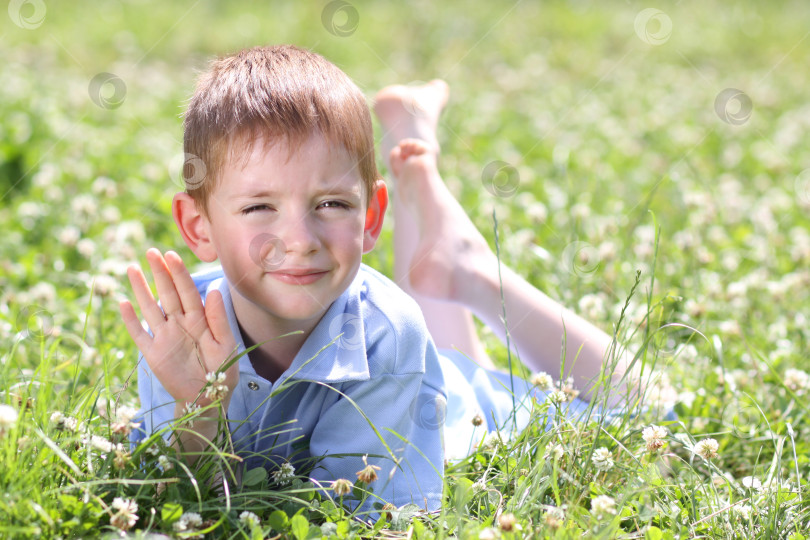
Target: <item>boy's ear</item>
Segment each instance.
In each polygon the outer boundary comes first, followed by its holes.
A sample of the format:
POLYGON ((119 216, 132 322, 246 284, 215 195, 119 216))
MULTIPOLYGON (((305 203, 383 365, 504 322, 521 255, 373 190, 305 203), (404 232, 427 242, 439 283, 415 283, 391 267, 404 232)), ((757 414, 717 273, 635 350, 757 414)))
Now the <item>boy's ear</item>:
POLYGON ((381 232, 384 219, 384 215, 388 205, 388 196, 387 187, 383 180, 377 180, 374 185, 373 191, 366 213, 363 242, 363 253, 369 252, 374 246, 381 232))
POLYGON ((176 224, 185 242, 198 258, 204 262, 213 262, 218 258, 215 248, 210 236, 210 222, 200 211, 195 200, 188 193, 180 192, 175 195, 172 202, 172 214, 176 224))

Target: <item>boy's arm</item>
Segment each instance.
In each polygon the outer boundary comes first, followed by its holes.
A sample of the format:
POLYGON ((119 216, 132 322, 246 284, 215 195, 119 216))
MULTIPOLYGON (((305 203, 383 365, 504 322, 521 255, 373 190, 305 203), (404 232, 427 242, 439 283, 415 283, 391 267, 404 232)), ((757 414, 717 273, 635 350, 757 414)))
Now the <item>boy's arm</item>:
MULTIPOLYGON (((236 344, 230 328, 221 295, 217 291, 208 295, 204 306, 193 280, 179 256, 173 252, 167 252, 165 259, 158 250, 153 248, 147 251, 147 257, 157 288, 160 304, 156 300, 140 267, 128 268, 128 276, 140 310, 151 330, 151 334, 144 329, 130 302, 124 301, 120 304, 121 315, 128 331, 153 373, 175 401, 174 418, 182 417, 187 403, 195 403, 205 408, 217 396, 201 395, 207 384, 206 374, 219 371, 235 351, 236 344)), ((187 430, 178 431, 175 441, 184 449, 192 452, 204 449, 206 439, 212 440, 217 433, 219 410, 227 410, 231 394, 238 381, 238 364, 234 363, 224 372, 224 380, 212 384, 225 386, 220 407, 213 407, 194 420, 194 432, 187 430)))

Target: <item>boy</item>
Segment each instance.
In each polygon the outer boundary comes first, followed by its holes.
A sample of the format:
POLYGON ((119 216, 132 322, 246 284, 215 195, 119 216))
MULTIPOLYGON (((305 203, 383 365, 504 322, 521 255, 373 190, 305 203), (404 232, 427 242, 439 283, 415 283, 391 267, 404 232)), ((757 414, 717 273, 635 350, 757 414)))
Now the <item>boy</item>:
MULTIPOLYGON (((188 411, 220 400, 228 419, 236 451, 253 465, 279 466, 287 460, 326 456, 309 475, 326 486, 343 477, 353 482, 359 471, 381 499, 399 506, 413 502, 432 510, 440 506, 443 460, 440 425, 414 421, 419 400, 444 404, 444 385, 435 350, 416 303, 384 277, 361 264, 361 256, 375 245, 387 204, 387 190, 375 167, 371 118, 362 92, 335 66, 316 54, 288 46, 250 49, 215 62, 199 82, 185 118, 184 148, 197 164, 197 171, 184 170, 188 190, 173 197, 172 214, 187 245, 204 262, 219 260, 223 268, 192 278, 177 254, 149 250, 146 255, 156 283, 160 304, 153 298, 142 270, 133 266, 128 273, 137 302, 152 334, 145 332, 130 302, 121 302, 122 318, 143 356, 138 372, 145 433, 161 430, 188 411), (219 374, 227 361, 251 346, 257 347, 219 374), (207 172, 201 180, 200 163, 207 172)), ((217 432, 219 407, 212 407, 173 434, 186 453, 204 450, 217 432)))
MULTIPOLYGON (((186 151, 207 165, 207 176, 173 199, 173 216, 188 246, 204 261, 220 260, 223 269, 191 278, 176 253, 147 252, 163 308, 157 305, 139 268, 129 270, 133 290, 154 337, 143 330, 130 303, 122 302, 122 316, 146 361, 139 370, 139 387, 147 434, 184 415, 191 401, 203 406, 220 397, 239 453, 256 463, 324 456, 310 476, 324 484, 356 475, 372 479, 375 495, 398 506, 412 501, 433 511, 441 505, 443 459, 464 456, 484 433, 504 426, 515 413, 524 424, 531 384, 495 371, 475 333, 472 312, 503 335, 498 261, 441 180, 437 170, 436 122, 447 98, 447 86, 438 80, 418 88, 390 87, 378 93, 375 108, 383 128, 383 152, 398 183, 394 237, 395 279, 420 305, 386 279, 360 263, 360 254, 372 248, 379 234, 388 195, 374 165, 371 128, 363 96, 341 71, 316 55, 291 47, 252 49, 217 62, 201 80, 186 116, 186 151), (238 351, 259 344, 212 382, 201 399, 206 379, 238 351), (443 349, 439 355, 427 330, 443 349)), ((512 343, 535 370, 559 370, 559 343, 566 337, 567 373, 585 386, 599 375, 611 338, 563 308, 509 270, 503 269, 503 295, 509 317, 512 343)), ((176 439, 186 449, 203 448, 216 432, 217 409, 213 408, 190 429, 177 430, 176 439)), ((575 399, 566 406, 573 412, 584 410, 585 403, 575 399)), ((625 369, 620 363, 613 374, 618 379, 625 369)))

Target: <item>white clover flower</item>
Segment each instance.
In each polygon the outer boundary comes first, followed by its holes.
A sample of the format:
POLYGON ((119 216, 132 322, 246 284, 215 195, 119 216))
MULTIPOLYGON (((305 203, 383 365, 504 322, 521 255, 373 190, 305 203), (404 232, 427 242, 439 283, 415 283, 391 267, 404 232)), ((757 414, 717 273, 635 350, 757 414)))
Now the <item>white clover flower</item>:
POLYGON ((169 470, 173 468, 173 465, 166 455, 160 455, 158 458, 158 463, 164 471, 165 471, 169 470))
POLYGON ((92 239, 88 238, 81 238, 76 244, 76 249, 82 256, 86 257, 90 257, 95 253, 96 247, 95 243, 92 239))
POLYGON ((353 485, 350 481, 344 478, 339 478, 332 483, 332 488, 336 495, 340 497, 347 495, 352 492, 353 485))
POLYGON ((500 534, 498 530, 492 527, 487 527, 480 532, 478 536, 479 540, 495 540, 500 538, 500 534))
POLYGON ((65 227, 59 232, 57 237, 60 244, 69 247, 74 247, 81 237, 81 231, 76 227, 71 225, 65 227))
POLYGON ((51 414, 49 421, 55 426, 55 428, 60 430, 64 429, 65 420, 66 418, 63 413, 59 411, 56 411, 51 414))
POLYGON ((751 505, 747 504, 735 504, 731 509, 744 520, 748 521, 750 519, 753 509, 751 505))
POLYGON ((152 444, 150 447, 145 450, 146 453, 155 456, 159 455, 160 451, 160 449, 156 444, 152 444))
POLYGON ((559 529, 563 524, 565 517, 564 511, 562 508, 553 506, 547 508, 543 516, 543 521, 546 526, 553 530, 559 529))
POLYGON ((564 391, 560 390, 555 390, 548 394, 548 398, 553 404, 558 405, 562 404, 568 401, 568 395, 564 391))
POLYGON ((111 276, 102 274, 94 277, 93 280, 93 289, 95 294, 101 297, 108 297, 118 290, 119 286, 119 283, 117 279, 111 276))
POLYGON ((707 438, 696 443, 693 448, 693 453, 702 457, 707 460, 718 457, 719 444, 714 438, 707 438))
POLYGON ((15 425, 19 416, 17 410, 10 406, 5 404, 0 404, 0 435, 4 434, 4 433, 15 425))
POLYGON ((137 414, 137 409, 127 406, 120 406, 116 412, 116 421, 111 424, 111 429, 114 433, 128 435, 132 429, 139 427, 141 423, 133 423, 132 420, 137 414))
POLYGON ((244 511, 239 515, 239 519, 242 524, 248 527, 256 526, 260 524, 260 520, 258 516, 254 513, 249 511, 244 511))
POLYGON ((666 444, 664 440, 667 434, 666 430, 662 427, 656 425, 652 425, 642 430, 642 437, 646 444, 647 452, 654 452, 660 449, 666 444))
POLYGON ((755 477, 751 476, 746 476, 741 479, 741 483, 745 488, 757 490, 762 490, 762 482, 755 477))
POLYGON ((223 371, 218 373, 214 372, 210 372, 206 374, 206 381, 212 384, 219 383, 225 383, 225 375, 223 371))
POLYGON ((185 422, 191 429, 194 425, 194 419, 201 409, 200 405, 195 403, 187 402, 184 407, 182 412, 184 416, 190 416, 185 422))
POLYGON ((612 515, 616 514, 616 507, 615 500, 611 497, 607 495, 600 495, 591 500, 591 512, 599 519, 601 519, 607 515, 612 515))
POLYGON ((564 448, 559 444, 554 444, 547 447, 543 458, 547 460, 553 458, 556 462, 563 457, 565 453, 564 448))
POLYGON ((289 462, 285 462, 276 470, 271 473, 272 478, 278 483, 282 485, 288 484, 293 477, 295 473, 295 469, 289 462))
POLYGON ((793 368, 790 368, 785 371, 784 378, 784 383, 787 387, 798 395, 804 394, 810 384, 810 375, 805 371, 793 368))
POLYGON ((80 194, 71 199, 71 207, 72 213, 82 215, 86 217, 90 217, 95 215, 98 209, 97 198, 90 194, 80 194))
POLYGON ((206 380, 210 384, 206 387, 205 396, 213 401, 217 401, 222 399, 227 395, 228 389, 227 385, 224 384, 226 377, 224 372, 215 373, 210 371, 206 376, 206 380))
POLYGON ((474 493, 479 493, 488 489, 487 483, 485 482, 484 478, 481 478, 474 483, 473 482, 472 489, 474 493))
POLYGON ((492 451, 498 446, 500 442, 500 438, 497 432, 493 431, 494 432, 488 432, 480 444, 480 448, 484 450, 492 451))
POLYGON ((202 517, 197 512, 184 512, 178 520, 173 524, 173 528, 175 531, 180 533, 185 532, 193 532, 202 526, 202 517))
POLYGON ((571 401, 579 395, 579 391, 574 386, 574 381, 573 377, 568 377, 564 382, 561 389, 566 396, 566 401, 571 401))
POLYGON ((99 176, 94 181, 92 185, 92 190, 94 194, 101 195, 108 197, 114 197, 117 193, 117 185, 115 181, 108 177, 104 176, 99 176))
POLYGON ((121 530, 127 530, 134 526, 136 521, 139 519, 137 515, 138 509, 137 503, 131 499, 123 499, 117 496, 113 501, 111 507, 117 511, 111 518, 110 523, 115 527, 121 530))
POLYGON ((87 445, 103 453, 109 453, 114 451, 118 447, 122 447, 122 445, 116 445, 110 441, 103 437, 96 435, 92 435, 84 441, 87 445))
POLYGON ((535 386, 542 391, 546 392, 552 389, 554 383, 553 379, 549 374, 544 372, 540 372, 532 375, 530 380, 531 384, 535 386))
POLYGON ((592 458, 592 462, 596 469, 602 472, 608 471, 615 465, 610 451, 605 447, 601 447, 593 452, 592 458))

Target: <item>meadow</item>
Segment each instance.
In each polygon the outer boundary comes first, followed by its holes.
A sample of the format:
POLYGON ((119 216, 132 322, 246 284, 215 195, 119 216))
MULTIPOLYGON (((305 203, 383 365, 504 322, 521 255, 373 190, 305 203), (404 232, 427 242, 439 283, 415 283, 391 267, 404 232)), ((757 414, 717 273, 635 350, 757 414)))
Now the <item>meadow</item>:
MULTIPOLYGON (((687 0, 652 6, 638 1, 344 2, 89 0, 11 0, 0 18, 0 387, 0 538, 417 538, 805 538, 810 530, 810 422, 808 418, 810 317, 810 117, 806 78, 810 5, 798 0, 720 2, 687 0), (415 505, 384 509, 376 522, 342 504, 341 489, 318 490, 302 472, 252 470, 236 479, 230 457, 213 451, 194 469, 156 436, 133 448, 126 440, 138 404, 134 378, 138 352, 119 318, 118 300, 130 295, 125 273, 131 263, 145 264, 146 248, 176 249, 193 270, 197 264, 171 222, 170 197, 182 188, 182 113, 197 75, 215 55, 269 43, 292 43, 321 53, 350 75, 370 98, 385 84, 444 78, 452 95, 440 126, 442 175, 481 231, 499 248, 501 259, 546 293, 608 331, 644 370, 645 391, 616 418, 573 422, 550 416, 550 403, 536 404, 531 425, 518 434, 491 434, 464 460, 448 464, 443 510, 428 514, 415 505)), ((391 275, 391 223, 365 262, 391 275)), ((505 367, 511 359, 494 335, 483 330, 490 353, 505 367)))

